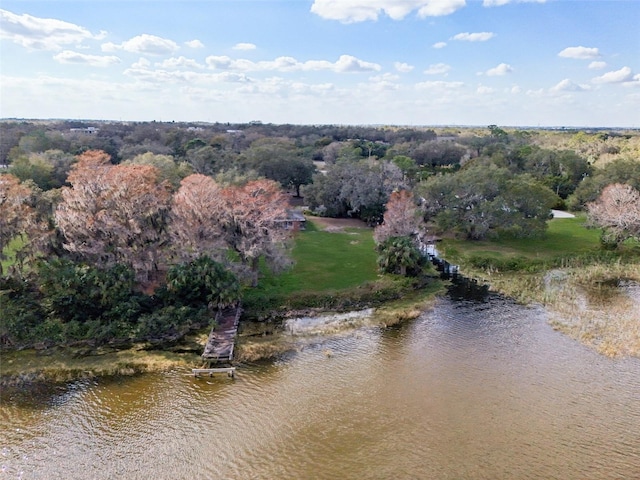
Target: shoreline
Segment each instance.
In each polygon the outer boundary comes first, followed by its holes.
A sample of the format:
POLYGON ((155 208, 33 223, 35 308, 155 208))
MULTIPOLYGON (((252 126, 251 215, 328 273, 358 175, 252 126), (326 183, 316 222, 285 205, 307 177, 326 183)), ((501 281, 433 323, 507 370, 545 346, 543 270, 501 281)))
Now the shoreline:
MULTIPOLYGON (((635 307, 640 308, 640 264, 619 265, 613 266, 594 265, 586 267, 557 269, 533 274, 519 272, 503 274, 493 272, 469 271, 469 275, 488 285, 490 289, 508 296, 521 303, 542 305, 548 313, 548 323, 556 330, 608 357, 640 356, 640 317, 634 315, 635 307), (638 293, 632 293, 630 299, 623 296, 622 308, 612 308, 611 299, 619 279, 629 280, 638 293), (592 305, 594 301, 601 302, 599 307, 592 305)), ((3 351, 0 367, 0 388, 19 386, 38 383, 62 383, 80 379, 141 374, 198 367, 201 363, 200 354, 207 337, 206 329, 187 336, 178 346, 150 351, 139 346, 130 349, 105 352, 93 351, 88 354, 79 354, 69 347, 58 347, 42 350, 3 351)), ((364 327, 388 328, 416 318, 429 309, 443 291, 443 285, 439 290, 416 291, 407 298, 390 302, 370 310, 355 322, 342 312, 314 309, 287 312, 286 318, 276 321, 244 321, 237 342, 235 363, 254 362, 271 359, 321 341, 331 336, 364 327), (286 322, 301 317, 325 318, 326 328, 298 336, 287 331, 286 322), (328 321, 327 317, 344 315, 344 320, 328 321)))
POLYGON ((507 296, 522 304, 538 304, 544 308, 548 317, 547 323, 554 329, 603 355, 611 358, 640 357, 640 291, 640 263, 616 264, 611 265, 597 264, 579 267, 558 268, 536 273, 515 272, 511 273, 499 273, 476 270, 470 273, 488 286, 491 290, 507 296))
MULTIPOLYGON (((180 345, 168 349, 146 350, 140 347, 101 353, 97 351, 82 355, 68 347, 55 347, 43 350, 28 349, 1 352, 2 360, 0 364, 0 389, 43 383, 64 383, 76 380, 115 376, 126 376, 147 373, 155 373, 182 368, 186 370, 200 366, 202 361, 200 356, 207 338, 207 329, 188 336, 180 345)), ((284 323, 244 321, 238 338, 235 362, 254 362, 272 359, 333 335, 367 326, 387 328, 416 318, 432 306, 442 289, 435 291, 428 289, 424 291, 417 291, 404 300, 397 300, 371 310, 370 315, 361 323, 336 324, 322 332, 298 337, 288 334, 283 327, 284 323)), ((345 312, 318 311, 310 309, 304 312, 290 312, 290 317, 315 316, 345 315, 345 312)))

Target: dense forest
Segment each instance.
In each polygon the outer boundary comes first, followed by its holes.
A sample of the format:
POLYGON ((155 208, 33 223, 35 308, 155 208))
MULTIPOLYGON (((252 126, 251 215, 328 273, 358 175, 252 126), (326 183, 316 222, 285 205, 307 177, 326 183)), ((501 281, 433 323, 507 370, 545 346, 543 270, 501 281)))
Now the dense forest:
POLYGON ((543 238, 551 208, 587 210, 594 225, 603 227, 603 247, 614 248, 628 237, 640 238, 640 134, 636 131, 558 131, 507 129, 492 125, 486 128, 438 128, 245 124, 206 124, 55 121, 4 121, 0 123, 0 252, 11 259, 0 280, 0 334, 4 346, 23 346, 41 342, 100 341, 178 336, 209 321, 211 309, 240 300, 242 289, 257 285, 263 268, 278 272, 288 268, 292 232, 285 227, 293 205, 303 206, 312 215, 357 218, 374 227, 381 272, 415 276, 421 267, 419 247, 425 236, 454 235, 474 240, 506 236, 543 238))

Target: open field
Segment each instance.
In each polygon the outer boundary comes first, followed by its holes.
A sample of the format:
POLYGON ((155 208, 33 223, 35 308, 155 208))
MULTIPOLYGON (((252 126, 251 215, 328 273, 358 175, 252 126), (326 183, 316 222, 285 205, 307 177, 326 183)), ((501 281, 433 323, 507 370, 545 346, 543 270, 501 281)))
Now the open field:
POLYGON ((266 273, 255 290, 268 294, 273 293, 287 294, 304 291, 322 292, 353 287, 378 278, 375 249, 371 229, 361 222, 354 220, 315 218, 307 222, 307 230, 298 232, 292 254, 295 264, 291 270, 277 276, 266 273))
POLYGON ((472 241, 448 239, 443 240, 441 248, 445 257, 452 261, 458 261, 464 264, 464 257, 477 254, 498 259, 521 257, 539 261, 552 261, 558 258, 597 252, 600 248, 600 229, 589 229, 585 227, 586 216, 582 214, 572 218, 559 218, 553 219, 548 222, 549 227, 544 238, 507 238, 490 241, 472 241))

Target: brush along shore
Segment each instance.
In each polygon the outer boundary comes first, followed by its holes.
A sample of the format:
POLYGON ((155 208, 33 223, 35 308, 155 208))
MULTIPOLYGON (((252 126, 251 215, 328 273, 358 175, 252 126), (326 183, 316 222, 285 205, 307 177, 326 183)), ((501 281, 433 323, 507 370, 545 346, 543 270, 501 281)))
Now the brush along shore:
MULTIPOLYGON (((0 367, 0 387, 16 386, 33 383, 57 383, 89 378, 130 375, 199 367, 202 362, 200 355, 207 340, 208 328, 189 336, 181 342, 164 350, 149 350, 147 345, 135 345, 130 348, 119 350, 106 347, 93 349, 66 347, 55 347, 47 349, 28 349, 17 351, 3 351, 0 367)), ((442 284, 438 282, 431 287, 409 293, 402 299, 389 302, 376 308, 366 309, 367 313, 356 316, 358 321, 350 321, 345 312, 332 312, 316 309, 293 311, 278 314, 278 318, 270 321, 243 321, 236 351, 236 361, 240 363, 271 359, 286 353, 299 350, 315 342, 322 341, 328 337, 366 326, 385 328, 416 318, 432 305, 438 293, 442 291, 442 284), (326 317, 330 315, 344 315, 345 321, 336 323, 319 334, 293 336, 286 330, 286 320, 304 316, 326 317)))

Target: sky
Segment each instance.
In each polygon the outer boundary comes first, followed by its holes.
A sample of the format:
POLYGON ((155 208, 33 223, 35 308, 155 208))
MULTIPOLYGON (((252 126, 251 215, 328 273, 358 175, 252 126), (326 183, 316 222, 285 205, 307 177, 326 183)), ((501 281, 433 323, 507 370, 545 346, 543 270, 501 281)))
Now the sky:
POLYGON ((0 118, 56 118, 135 121, 250 122, 308 124, 403 125, 472 125, 640 128, 640 0, 73 0, 3 0, 0 6, 0 118))

